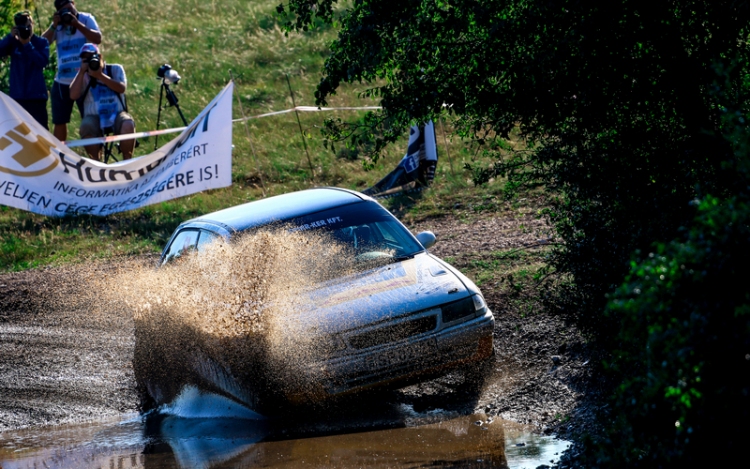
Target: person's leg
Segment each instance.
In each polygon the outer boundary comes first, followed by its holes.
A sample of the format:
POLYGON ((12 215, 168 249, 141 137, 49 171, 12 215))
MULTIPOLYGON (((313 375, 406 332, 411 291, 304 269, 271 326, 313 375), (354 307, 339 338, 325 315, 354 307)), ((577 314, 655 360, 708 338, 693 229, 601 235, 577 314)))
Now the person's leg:
MULTIPOLYGON (((81 139, 93 138, 102 136, 99 121, 99 116, 91 115, 92 116, 87 116, 82 119, 79 131, 81 139)), ((101 157, 100 156, 102 145, 100 144, 96 144, 94 145, 89 145, 84 147, 91 158, 99 161, 101 157)))
POLYGON ((54 135, 59 141, 64 142, 67 140, 67 124, 54 124, 53 133, 54 135))
POLYGON ((70 98, 69 93, 69 86, 61 84, 55 81, 53 84, 51 92, 52 109, 52 113, 54 128, 53 133, 58 140, 63 141, 67 141, 67 125, 70 121, 71 111, 72 113, 73 102, 70 98))
POLYGON ((47 108, 47 100, 38 100, 37 106, 38 108, 37 114, 35 114, 35 117, 40 124, 46 129, 49 130, 49 118, 47 108))
POLYGON ((46 100, 38 99, 17 99, 18 104, 28 112, 34 119, 48 130, 48 118, 46 104, 46 100))
MULTIPOLYGON (((131 134, 135 132, 135 124, 132 116, 125 112, 121 112, 116 116, 115 127, 115 135, 131 134)), ((131 140, 125 140, 120 142, 120 150, 123 156, 123 160, 131 159, 135 145, 135 139, 131 140)))

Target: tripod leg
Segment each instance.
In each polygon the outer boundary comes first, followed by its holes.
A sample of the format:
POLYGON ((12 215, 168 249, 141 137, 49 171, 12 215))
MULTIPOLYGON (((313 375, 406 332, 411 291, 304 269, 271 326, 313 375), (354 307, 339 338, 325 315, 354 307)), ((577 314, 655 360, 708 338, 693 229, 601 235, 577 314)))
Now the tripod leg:
POLYGON ((103 147, 103 161, 105 164, 109 164, 111 159, 113 163, 117 161, 115 156, 112 150, 113 150, 113 143, 106 143, 102 145, 103 147))
POLYGON ((170 106, 174 106, 177 109, 182 121, 185 126, 187 126, 187 121, 178 103, 178 98, 167 84, 164 84, 165 91, 167 100, 170 106))
MULTIPOLYGON (((160 90, 160 94, 158 108, 156 127, 156 130, 160 129, 159 128, 160 122, 160 118, 162 107, 162 101, 165 87, 167 87, 163 79, 162 84, 160 90)), ((154 151, 156 151, 158 147, 158 135, 156 135, 155 138, 155 142, 154 151)))

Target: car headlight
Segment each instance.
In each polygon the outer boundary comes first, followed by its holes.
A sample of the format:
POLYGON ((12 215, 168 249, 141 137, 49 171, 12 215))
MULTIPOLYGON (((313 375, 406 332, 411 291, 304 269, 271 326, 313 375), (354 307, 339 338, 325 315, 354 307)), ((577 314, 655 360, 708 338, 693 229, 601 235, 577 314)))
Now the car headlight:
POLYGON ((441 306, 443 321, 445 323, 449 323, 457 320, 475 315, 475 311, 472 300, 469 297, 447 304, 441 306))
POLYGON ((484 315, 487 310, 487 305, 482 295, 480 294, 474 294, 472 298, 475 310, 476 316, 480 316, 484 315))

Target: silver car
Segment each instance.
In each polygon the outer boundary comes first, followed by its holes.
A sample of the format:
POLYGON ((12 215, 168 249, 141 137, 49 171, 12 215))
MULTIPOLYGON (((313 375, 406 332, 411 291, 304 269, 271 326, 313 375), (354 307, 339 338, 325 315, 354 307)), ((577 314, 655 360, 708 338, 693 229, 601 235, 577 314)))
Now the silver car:
POLYGON ((493 354, 494 318, 477 286, 452 266, 426 251, 437 241, 431 232, 422 232, 415 236, 387 210, 373 199, 358 192, 336 188, 317 188, 277 196, 225 209, 184 222, 174 232, 162 253, 162 263, 179 256, 187 249, 200 250, 218 238, 230 239, 238 234, 276 223, 299 230, 323 230, 342 242, 349 243, 361 253, 358 257, 379 260, 354 274, 320 282, 308 299, 318 319, 316 324, 329 348, 323 363, 309 363, 310 369, 323 370, 304 386, 279 386, 268 369, 249 361, 258 360, 249 356, 244 378, 225 368, 206 351, 183 351, 193 357, 176 356, 174 350, 161 352, 149 342, 156 334, 145 333, 143 325, 136 324, 136 357, 134 364, 144 410, 168 403, 188 384, 210 391, 263 413, 270 412, 286 403, 325 399, 371 389, 396 388, 446 374, 458 368, 469 368, 487 362, 493 354), (189 368, 185 363, 201 363, 189 368), (172 372, 154 372, 155 368, 172 372))

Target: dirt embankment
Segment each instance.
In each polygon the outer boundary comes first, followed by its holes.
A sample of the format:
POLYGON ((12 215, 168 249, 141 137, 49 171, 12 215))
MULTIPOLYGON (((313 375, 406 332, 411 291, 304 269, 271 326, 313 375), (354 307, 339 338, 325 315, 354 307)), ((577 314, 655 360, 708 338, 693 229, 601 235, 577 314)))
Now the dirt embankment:
MULTIPOLYGON (((117 262, 78 265, 0 275, 0 432, 17 428, 94 419, 136 411, 137 403, 132 365, 134 340, 132 315, 121 308, 90 307, 104 301, 92 285, 103 285, 100 280, 137 263, 152 263, 153 259, 140 258, 117 262)), ((580 336, 557 319, 540 312, 522 314, 509 305, 501 284, 488 284, 481 287, 497 319, 495 333, 496 362, 490 382, 475 405, 477 410, 533 426, 539 431, 567 436, 587 427, 593 420, 591 409, 583 400, 590 381, 587 350, 580 336)), ((451 216, 423 221, 409 227, 415 232, 425 229, 435 231, 439 241, 432 250, 439 257, 454 257, 469 253, 473 259, 490 258, 492 252, 537 244, 545 237, 544 226, 530 215, 510 219, 495 217, 463 222, 451 216)), ((404 400, 437 407, 451 394, 451 379, 447 378, 410 388, 402 394, 404 400)))

